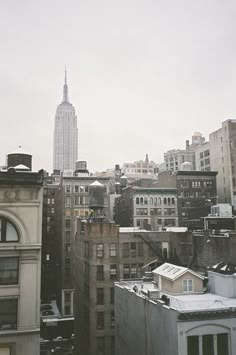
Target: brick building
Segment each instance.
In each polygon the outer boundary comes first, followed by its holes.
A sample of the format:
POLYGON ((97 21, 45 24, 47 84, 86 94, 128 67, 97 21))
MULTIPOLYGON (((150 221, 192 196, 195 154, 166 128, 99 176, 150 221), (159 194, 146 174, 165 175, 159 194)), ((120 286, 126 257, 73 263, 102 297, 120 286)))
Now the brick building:
POLYGON ((163 260, 170 260, 177 263, 188 265, 192 259, 192 238, 191 233, 187 232, 183 233, 171 232, 152 232, 135 228, 121 228, 113 223, 107 222, 86 221, 77 220, 77 231, 75 236, 74 269, 81 272, 74 272, 75 302, 75 331, 78 336, 78 344, 79 348, 78 353, 89 355, 110 355, 114 354, 114 281, 122 279, 126 280, 140 278, 145 270, 153 269, 156 265, 163 262, 163 260))

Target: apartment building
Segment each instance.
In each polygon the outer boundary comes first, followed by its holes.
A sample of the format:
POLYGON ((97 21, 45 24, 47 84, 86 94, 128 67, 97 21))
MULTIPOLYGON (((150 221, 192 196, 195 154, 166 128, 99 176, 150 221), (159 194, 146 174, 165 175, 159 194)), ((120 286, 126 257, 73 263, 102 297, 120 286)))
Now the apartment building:
POLYGON ((77 342, 77 353, 89 355, 113 355, 115 351, 114 325, 115 327, 114 308, 114 282, 122 279, 127 280, 140 278, 143 274, 145 270, 151 270, 161 263, 165 260, 169 260, 181 262, 185 265, 189 263, 192 257, 192 243, 191 233, 185 232, 152 232, 133 227, 131 228, 120 228, 116 224, 105 221, 98 221, 92 220, 82 221, 78 218, 77 223, 77 231, 75 237, 74 265, 75 270, 81 271, 74 273, 75 301, 75 333, 78 337, 77 342))
POLYGON ((41 265, 41 245, 42 223, 43 187, 43 180, 44 176, 43 171, 35 172, 31 172, 29 167, 21 165, 18 158, 17 166, 22 170, 18 172, 17 168, 11 167, 4 171, 0 171, 0 355, 39 355, 40 351, 40 287, 41 265))

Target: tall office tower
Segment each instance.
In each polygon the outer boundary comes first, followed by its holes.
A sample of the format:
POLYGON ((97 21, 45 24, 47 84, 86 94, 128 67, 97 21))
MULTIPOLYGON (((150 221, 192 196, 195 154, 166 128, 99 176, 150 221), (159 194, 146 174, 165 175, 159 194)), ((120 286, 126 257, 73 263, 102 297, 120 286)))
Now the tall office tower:
POLYGON ((236 119, 229 119, 221 123, 222 127, 217 130, 213 132, 209 135, 210 155, 210 165, 212 171, 218 171, 217 178, 217 183, 218 203, 229 203, 233 206, 235 210, 236 206, 236 119))
POLYGON ((75 163, 78 158, 78 138, 77 117, 75 113, 75 109, 69 101, 68 95, 67 74, 65 69, 65 81, 63 89, 63 100, 61 104, 57 108, 55 117, 54 132, 53 155, 53 169, 59 170, 62 172, 70 169, 75 170, 75 163))

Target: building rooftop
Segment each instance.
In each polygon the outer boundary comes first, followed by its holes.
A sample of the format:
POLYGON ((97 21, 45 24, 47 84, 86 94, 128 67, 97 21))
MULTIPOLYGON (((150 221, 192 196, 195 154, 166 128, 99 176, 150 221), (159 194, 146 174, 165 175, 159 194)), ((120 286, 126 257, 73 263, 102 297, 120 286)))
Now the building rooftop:
MULTIPOLYGON (((236 299, 234 298, 223 297, 213 293, 193 294, 171 295, 161 292, 161 295, 167 295, 169 302, 168 307, 177 311, 181 313, 209 311, 222 311, 236 308, 236 299)), ((148 301, 157 303, 158 302, 163 304, 164 307, 168 305, 160 298, 155 297, 159 290, 158 289, 153 281, 148 281, 136 280, 130 281, 126 281, 116 282, 115 285, 122 288, 134 293, 139 297, 147 299, 148 301)))
POLYGON ((163 264, 154 270, 153 269, 153 274, 156 274, 164 277, 172 281, 176 279, 182 275, 187 272, 189 272, 202 279, 204 279, 204 277, 203 276, 192 271, 192 270, 185 267, 179 266, 177 266, 173 264, 167 263, 165 263, 163 264))

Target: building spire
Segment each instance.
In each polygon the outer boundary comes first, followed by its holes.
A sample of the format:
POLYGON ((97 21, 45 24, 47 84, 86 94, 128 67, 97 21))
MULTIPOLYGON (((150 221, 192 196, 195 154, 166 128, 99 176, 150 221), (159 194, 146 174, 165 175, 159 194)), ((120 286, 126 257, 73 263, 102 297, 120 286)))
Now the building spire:
POLYGON ((63 102, 69 102, 68 93, 67 77, 67 73, 66 66, 65 67, 65 80, 63 90, 63 102))

